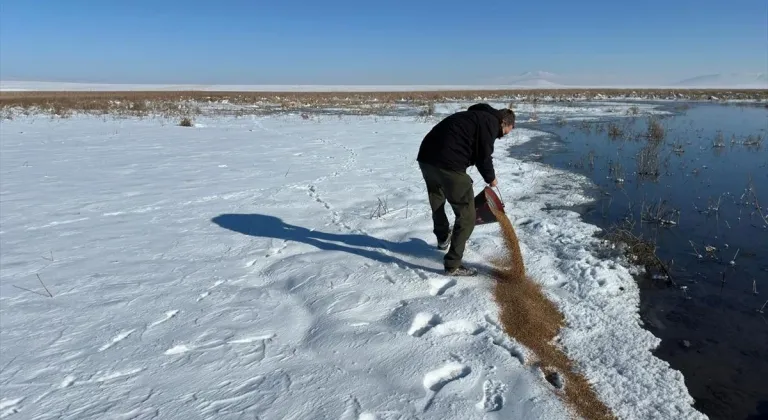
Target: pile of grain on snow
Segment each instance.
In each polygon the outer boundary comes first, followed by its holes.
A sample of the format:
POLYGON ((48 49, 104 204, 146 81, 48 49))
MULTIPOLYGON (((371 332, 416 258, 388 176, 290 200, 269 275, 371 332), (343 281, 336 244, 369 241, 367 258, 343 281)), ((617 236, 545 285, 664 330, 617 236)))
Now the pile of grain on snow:
POLYGON ((516 233, 511 223, 503 212, 494 211, 500 225, 506 248, 506 254, 497 262, 494 272, 496 283, 494 294, 501 309, 500 319, 507 333, 513 337, 535 354, 538 360, 533 363, 538 363, 550 383, 561 389, 557 392, 571 408, 584 418, 593 419, 611 419, 616 418, 593 391, 585 377, 574 370, 571 362, 563 352, 554 345, 553 341, 564 323, 564 318, 557 308, 544 294, 539 285, 525 274, 525 268, 516 233))

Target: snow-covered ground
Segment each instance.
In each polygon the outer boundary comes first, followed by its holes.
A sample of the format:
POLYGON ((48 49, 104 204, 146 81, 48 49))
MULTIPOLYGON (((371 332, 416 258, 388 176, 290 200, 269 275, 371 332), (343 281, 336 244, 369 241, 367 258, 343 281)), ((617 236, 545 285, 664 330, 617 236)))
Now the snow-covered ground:
MULTIPOLYGON (((592 102, 586 101, 571 105, 561 105, 545 103, 536 105, 512 100, 507 102, 495 101, 485 101, 497 109, 506 108, 511 104, 519 122, 529 122, 534 115, 540 121, 552 122, 559 118, 569 121, 575 121, 594 120, 607 117, 627 116, 633 108, 644 116, 649 115, 670 115, 670 111, 662 110, 652 105, 627 102, 606 101, 602 102, 592 102)), ((445 102, 435 105, 435 116, 446 116, 452 113, 465 109, 475 102, 454 101, 445 102)))
MULTIPOLYGON (((481 278, 446 278, 440 273, 442 253, 435 250, 425 192, 415 159, 419 143, 432 124, 409 117, 327 116, 304 120, 297 114, 248 118, 203 118, 191 129, 153 119, 115 119, 81 116, 64 119, 28 116, 0 123, 0 360, 0 417, 29 419, 189 419, 193 418, 328 419, 566 419, 565 408, 531 362, 528 352, 500 329, 488 268, 503 244, 495 225, 478 226, 467 247, 467 261, 485 271, 481 278)), ((497 143, 496 163, 501 193, 518 231, 528 270, 564 312, 568 323, 559 341, 593 384, 598 394, 621 419, 703 418, 694 411, 681 374, 650 354, 659 341, 639 326, 639 292, 626 267, 613 260, 598 258, 600 245, 592 236, 596 228, 581 221, 576 213, 551 207, 586 202, 579 188, 586 178, 507 157, 506 146, 525 142, 538 133, 521 128, 497 143)), ((477 192, 483 184, 475 169, 471 169, 477 192)))

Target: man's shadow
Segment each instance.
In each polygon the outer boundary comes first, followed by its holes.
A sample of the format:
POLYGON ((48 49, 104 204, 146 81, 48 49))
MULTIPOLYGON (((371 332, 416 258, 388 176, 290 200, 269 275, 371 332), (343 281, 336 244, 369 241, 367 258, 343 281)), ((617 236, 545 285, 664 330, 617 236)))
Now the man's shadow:
POLYGON ((412 238, 407 242, 394 242, 362 234, 332 234, 288 224, 276 217, 258 214, 223 214, 213 218, 212 222, 224 228, 243 234, 258 237, 280 239, 308 244, 322 250, 346 252, 386 264, 394 263, 402 267, 437 273, 436 269, 414 264, 376 250, 385 250, 398 254, 434 259, 441 262, 443 254, 436 249, 420 239, 412 238))

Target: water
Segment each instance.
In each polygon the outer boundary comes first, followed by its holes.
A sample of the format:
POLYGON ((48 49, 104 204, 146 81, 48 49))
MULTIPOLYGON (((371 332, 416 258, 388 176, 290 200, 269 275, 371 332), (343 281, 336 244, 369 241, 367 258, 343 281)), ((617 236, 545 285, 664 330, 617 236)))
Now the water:
POLYGON ((749 419, 768 418, 768 306, 759 312, 768 297, 768 224, 759 213, 768 216, 768 108, 761 106, 729 106, 714 104, 688 104, 689 108, 665 105, 674 115, 657 120, 665 130, 663 139, 656 141, 647 138, 649 121, 646 115, 561 124, 546 120, 529 127, 550 133, 511 151, 515 157, 537 160, 547 164, 581 173, 591 178, 598 188, 592 191, 596 201, 580 210, 585 221, 607 229, 620 225, 657 245, 657 254, 669 267, 671 279, 665 279, 663 270, 637 279, 641 287, 641 315, 646 328, 663 340, 655 354, 683 373, 688 389, 696 401, 695 407, 713 419, 749 419), (759 135, 764 139, 760 146, 743 144, 755 142, 759 135))

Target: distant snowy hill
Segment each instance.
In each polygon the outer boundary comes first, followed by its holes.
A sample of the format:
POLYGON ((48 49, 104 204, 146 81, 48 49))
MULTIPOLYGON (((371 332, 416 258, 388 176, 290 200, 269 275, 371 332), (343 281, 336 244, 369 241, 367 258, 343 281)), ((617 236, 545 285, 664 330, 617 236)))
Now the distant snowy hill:
POLYGON ((533 79, 525 79, 516 81, 509 84, 519 86, 542 87, 554 87, 565 86, 548 80, 546 79, 537 78, 533 79))
POLYGON ((567 85, 563 82, 563 78, 553 73, 542 71, 529 71, 517 75, 502 77, 493 80, 493 83, 502 85, 526 87, 558 87, 567 85))
POLYGON ((722 88, 768 88, 768 74, 764 73, 725 73, 719 74, 704 75, 683 80, 675 84, 676 86, 693 87, 722 88))

